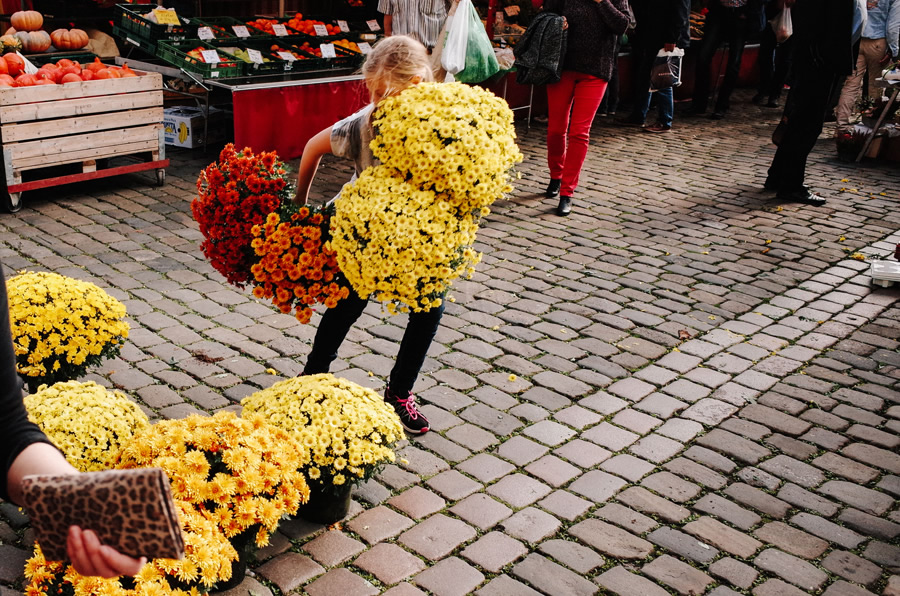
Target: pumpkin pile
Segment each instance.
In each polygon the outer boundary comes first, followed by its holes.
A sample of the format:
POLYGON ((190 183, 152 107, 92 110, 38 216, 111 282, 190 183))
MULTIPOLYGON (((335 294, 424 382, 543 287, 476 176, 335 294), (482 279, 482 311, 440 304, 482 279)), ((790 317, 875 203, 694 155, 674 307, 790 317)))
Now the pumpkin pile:
POLYGON ((75 83, 79 83, 84 81, 134 77, 139 76, 126 64, 121 67, 103 64, 98 58, 83 67, 77 61, 62 59, 55 63, 49 63, 41 66, 35 74, 24 74, 24 60, 17 54, 11 53, 0 57, 0 88, 9 87, 26 87, 30 86, 75 83))
POLYGON ((43 25, 43 17, 40 12, 32 10, 14 12, 10 18, 11 26, 0 39, 0 49, 5 54, 12 52, 21 51, 27 53, 40 53, 45 52, 52 46, 58 50, 65 51, 79 50, 88 45, 89 38, 86 32, 80 29, 58 29, 50 33, 42 29, 43 25))

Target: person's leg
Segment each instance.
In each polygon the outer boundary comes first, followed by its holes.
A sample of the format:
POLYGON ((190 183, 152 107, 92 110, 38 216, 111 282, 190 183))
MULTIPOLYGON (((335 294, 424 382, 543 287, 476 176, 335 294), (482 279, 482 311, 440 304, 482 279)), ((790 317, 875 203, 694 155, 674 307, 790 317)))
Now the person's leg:
POLYGON ((656 51, 644 46, 634 48, 634 58, 636 65, 633 74, 633 108, 630 115, 625 121, 629 123, 641 124, 645 122, 651 99, 650 88, 650 76, 656 51))
POLYGON ((568 146, 562 180, 560 195, 564 197, 571 197, 578 183, 582 166, 588 150, 590 129, 599 104, 607 86, 607 81, 588 75, 579 75, 574 92, 574 98, 568 136, 568 146))
POLYGON ((730 105, 730 97, 737 84, 740 72, 740 68, 746 37, 746 24, 741 20, 737 18, 736 14, 730 14, 727 25, 728 55, 724 78, 718 92, 714 112, 722 114, 727 111, 730 105))
POLYGON ((674 101, 673 88, 669 87, 656 92, 658 123, 664 127, 672 127, 674 108, 674 101))
POLYGON ((409 318, 390 377, 389 386, 392 394, 405 396, 411 392, 426 357, 427 352, 439 327, 444 309, 444 302, 441 306, 424 312, 414 312, 409 314, 409 318))
POLYGON ((767 24, 761 35, 757 59, 757 64, 759 75, 759 79, 757 89, 757 93, 753 99, 754 103, 763 103, 767 97, 771 97, 773 89, 777 42, 773 31, 770 24, 767 24))
POLYGON ((855 107, 856 102, 860 96, 863 78, 866 67, 866 58, 860 50, 854 70, 851 74, 847 76, 842 88, 839 100, 835 110, 836 122, 839 127, 844 127, 848 126, 855 107))
POLYGON ((860 53, 865 56, 867 77, 867 95, 871 98, 879 98, 883 93, 883 89, 876 87, 875 79, 880 76, 883 69, 881 62, 887 50, 887 44, 885 39, 863 39, 860 48, 860 53))
POLYGON ((770 87, 768 99, 770 107, 775 107, 783 92, 785 83, 789 73, 792 60, 793 44, 794 40, 792 36, 775 48, 775 68, 770 87))
POLYGON ((704 34, 697 57, 694 90, 691 108, 691 112, 699 114, 705 112, 708 106, 710 90, 711 68, 713 58, 722 40, 722 24, 719 10, 713 10, 708 14, 704 27, 704 34))
POLYGON ((619 98, 619 81, 618 64, 616 60, 614 64, 613 72, 602 100, 606 105, 608 115, 614 115, 617 110, 619 98))
POLYGON ((316 374, 328 372, 330 365, 337 357, 338 350, 349 330, 362 313, 367 304, 368 300, 359 297, 352 289, 348 297, 339 301, 335 307, 326 310, 319 324, 315 337, 312 350, 308 356, 303 374, 316 374))
POLYGON ((572 106, 576 73, 569 71, 564 71, 560 81, 547 85, 548 111, 547 145, 548 157, 548 166, 551 179, 558 180, 562 178, 564 165, 566 161, 566 136, 569 125, 569 117, 572 106))

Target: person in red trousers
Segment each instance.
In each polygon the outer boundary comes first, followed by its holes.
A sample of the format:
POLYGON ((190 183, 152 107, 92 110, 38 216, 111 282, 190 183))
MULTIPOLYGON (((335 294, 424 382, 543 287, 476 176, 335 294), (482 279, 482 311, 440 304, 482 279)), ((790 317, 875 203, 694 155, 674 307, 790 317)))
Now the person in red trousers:
POLYGON ((546 193, 549 199, 559 195, 558 215, 566 216, 571 212, 572 196, 577 186, 582 166, 588 149, 590 129, 612 73, 617 54, 617 40, 628 28, 627 0, 545 0, 543 10, 564 16, 567 32, 567 43, 561 80, 547 86, 548 104, 548 127, 547 140, 550 181, 546 193))

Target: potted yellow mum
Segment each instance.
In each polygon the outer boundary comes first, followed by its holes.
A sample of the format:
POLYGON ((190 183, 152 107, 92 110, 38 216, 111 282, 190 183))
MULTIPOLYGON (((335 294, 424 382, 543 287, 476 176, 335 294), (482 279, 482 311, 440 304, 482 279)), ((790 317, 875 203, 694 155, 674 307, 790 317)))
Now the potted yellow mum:
POLYGON ((309 463, 308 452, 297 444, 290 434, 256 416, 240 418, 231 412, 221 412, 211 417, 195 415, 182 419, 161 421, 136 434, 133 439, 121 452, 118 468, 161 467, 170 478, 174 499, 188 503, 205 519, 210 519, 233 544, 240 558, 235 564, 230 582, 216 584, 216 589, 223 590, 240 583, 246 570, 247 559, 255 546, 265 546, 283 516, 293 514, 309 497, 309 488, 300 470, 309 463))
POLYGON ((126 313, 125 306, 94 284, 49 272, 25 272, 10 278, 7 282, 10 322, 18 369, 33 392, 41 385, 76 379, 84 375, 89 367, 99 364, 102 360, 117 355, 128 334, 129 326, 124 320, 126 313))
POLYGON ((352 487, 374 475, 385 463, 395 461, 393 445, 404 437, 402 425, 392 408, 375 391, 329 374, 318 374, 287 379, 242 399, 244 416, 263 416, 269 423, 285 430, 307 451, 307 462, 302 469, 310 486, 310 502, 300 509, 300 515, 310 521, 327 524, 333 523, 345 517, 349 508, 352 487))

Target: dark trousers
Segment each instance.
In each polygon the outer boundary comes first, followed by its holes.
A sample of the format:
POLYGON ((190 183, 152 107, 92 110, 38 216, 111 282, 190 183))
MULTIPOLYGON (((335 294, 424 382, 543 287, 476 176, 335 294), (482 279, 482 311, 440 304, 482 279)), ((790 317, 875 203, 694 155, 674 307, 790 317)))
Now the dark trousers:
POLYGON ((614 114, 617 110, 619 98, 619 81, 617 59, 613 64, 613 71, 611 77, 608 82, 607 88, 601 101, 599 108, 600 113, 614 114))
POLYGON ((777 43, 776 38, 771 26, 767 24, 761 36, 757 63, 759 71, 759 79, 758 92, 759 96, 767 98, 771 101, 777 100, 781 95, 791 64, 791 55, 793 44, 793 36, 780 44, 777 43))
POLYGON ((726 42, 728 46, 728 55, 724 79, 719 89, 715 108, 716 112, 728 110, 730 97, 736 85, 740 70, 741 59, 746 40, 747 22, 742 9, 732 9, 718 6, 714 2, 706 19, 703 38, 698 55, 692 109, 696 111, 705 111, 709 103, 712 61, 718 48, 726 42))
MULTIPOLYGON (((787 191, 798 190, 803 186, 807 159, 822 131, 826 107, 837 80, 837 75, 831 68, 817 65, 811 57, 803 56, 794 56, 795 67, 792 84, 784 114, 785 130, 769 170, 767 183, 775 186, 780 190, 787 191)), ((802 54, 809 54, 808 50, 802 54)))
POLYGON ((636 43, 633 47, 632 54, 632 88, 633 105, 630 119, 642 123, 646 117, 646 110, 650 94, 650 75, 657 54, 661 48, 636 43))
MULTIPOLYGON (((441 306, 425 312, 411 312, 390 378, 389 387, 394 394, 404 397, 412 390, 425 359, 428 350, 439 326, 444 309, 444 302, 441 306)), ((338 349, 352 326, 359 318, 369 301, 351 291, 349 297, 338 302, 335 307, 326 310, 318 327, 312 350, 307 359, 303 374, 316 374, 328 372, 330 365, 337 357, 338 349)))

